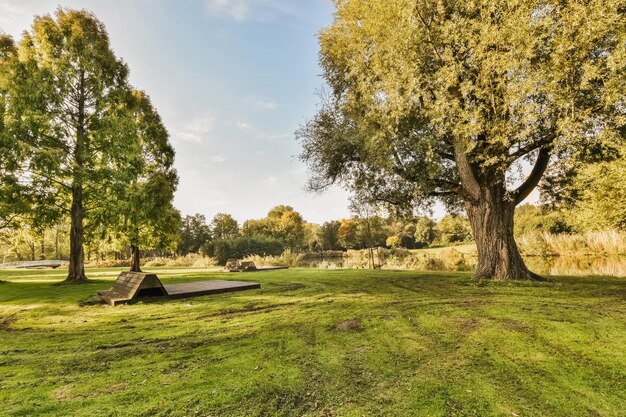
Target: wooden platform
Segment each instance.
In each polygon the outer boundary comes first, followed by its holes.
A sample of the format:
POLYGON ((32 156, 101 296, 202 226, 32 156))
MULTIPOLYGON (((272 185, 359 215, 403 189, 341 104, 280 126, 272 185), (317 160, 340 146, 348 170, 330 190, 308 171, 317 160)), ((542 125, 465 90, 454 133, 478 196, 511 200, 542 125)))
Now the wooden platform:
POLYGON ((126 271, 121 273, 111 289, 107 291, 98 292, 99 297, 104 301, 113 306, 129 302, 138 299, 163 297, 176 299, 231 292, 260 288, 260 284, 247 282, 218 280, 194 282, 163 286, 158 277, 154 274, 139 272, 130 272, 126 271))
POLYGON ((173 298, 178 299, 206 295, 247 290, 260 288, 260 284, 248 282, 234 281, 212 280, 214 281, 204 281, 170 285, 165 285, 164 287, 168 295, 168 298, 173 298))
POLYGON ((290 267, 284 266, 270 266, 266 267, 257 267, 256 269, 250 270, 246 269, 242 270, 229 270, 229 272, 261 272, 265 271, 282 270, 288 269, 290 267))

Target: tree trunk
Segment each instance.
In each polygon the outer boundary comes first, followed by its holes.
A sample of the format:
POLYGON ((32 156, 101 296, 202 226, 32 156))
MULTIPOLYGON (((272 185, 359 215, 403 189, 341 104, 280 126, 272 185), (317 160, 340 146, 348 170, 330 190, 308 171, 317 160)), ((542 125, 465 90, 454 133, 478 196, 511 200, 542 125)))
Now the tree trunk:
POLYGON ((41 245, 41 249, 40 258, 41 260, 45 260, 46 259, 45 254, 45 238, 42 234, 41 245))
POLYGON ((143 272, 141 271, 140 260, 140 250, 138 246, 132 245, 131 246, 131 267, 130 271, 135 272, 143 272))
POLYGON ((65 282, 79 282, 87 280, 84 268, 83 230, 83 219, 82 196, 82 185, 74 185, 72 193, 71 219, 70 234, 70 245, 69 268, 68 275, 65 282))
POLYGON ((471 224, 478 251, 478 261, 477 270, 474 277, 480 279, 484 278, 498 280, 534 280, 543 279, 539 275, 532 273, 526 266, 520 254, 514 239, 514 220, 515 202, 507 198, 504 186, 495 184, 488 187, 481 187, 479 201, 466 200, 465 204, 467 213, 471 224))
POLYGON ((84 73, 80 72, 79 92, 76 133, 76 141, 74 151, 74 174, 72 186, 72 197, 71 212, 69 269, 66 282, 76 282, 87 281, 84 268, 84 256, 83 239, 84 235, 83 220, 84 215, 83 210, 83 171, 84 165, 83 156, 86 136, 85 121, 85 105, 84 86, 85 80, 84 73))
POLYGON ((60 260, 59 245, 59 234, 58 225, 55 230, 55 258, 56 260, 60 260))

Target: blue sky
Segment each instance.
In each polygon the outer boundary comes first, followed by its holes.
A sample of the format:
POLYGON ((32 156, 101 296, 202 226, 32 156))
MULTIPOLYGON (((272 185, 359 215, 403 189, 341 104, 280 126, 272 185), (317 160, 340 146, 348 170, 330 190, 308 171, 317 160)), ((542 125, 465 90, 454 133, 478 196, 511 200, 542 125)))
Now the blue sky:
POLYGON ((202 0, 191 1, 117 0, 50 1, 46 0, 0 0, 0 29, 18 39, 22 31, 30 27, 34 15, 52 13, 58 6, 87 9, 94 12, 107 28, 113 49, 129 66, 131 83, 149 94, 168 128, 177 154, 176 164, 181 180, 174 204, 185 214, 202 213, 210 220, 218 211, 231 214, 240 221, 263 217, 271 207, 280 204, 290 204, 309 221, 318 222, 349 216, 347 192, 335 188, 320 196, 305 192, 306 168, 296 159, 301 147, 294 137, 294 130, 314 113, 318 99, 315 92, 324 85, 317 62, 318 50, 316 34, 331 22, 333 5, 325 0, 202 0))

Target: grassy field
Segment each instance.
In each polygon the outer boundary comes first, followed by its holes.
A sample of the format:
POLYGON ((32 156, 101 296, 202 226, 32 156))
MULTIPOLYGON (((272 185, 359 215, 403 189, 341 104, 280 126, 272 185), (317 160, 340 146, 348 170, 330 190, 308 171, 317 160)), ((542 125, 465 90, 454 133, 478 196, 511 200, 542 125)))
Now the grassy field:
POLYGON ((157 270, 164 282, 233 278, 262 282, 261 290, 182 300, 148 302, 116 307, 94 304, 93 293, 109 287, 118 270, 89 270, 92 282, 75 286, 58 285, 62 272, 0 271, 0 356, 0 415, 15 416, 514 416, 626 416, 626 280, 614 278, 555 278, 543 283, 495 283, 471 280, 467 274, 347 270, 293 270, 237 275, 197 270, 157 270))

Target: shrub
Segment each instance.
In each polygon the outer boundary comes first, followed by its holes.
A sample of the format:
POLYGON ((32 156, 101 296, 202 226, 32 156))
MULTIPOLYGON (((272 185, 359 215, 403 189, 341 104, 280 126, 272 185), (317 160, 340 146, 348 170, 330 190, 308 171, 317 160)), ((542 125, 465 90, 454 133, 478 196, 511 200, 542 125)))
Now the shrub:
POLYGON ((277 239, 259 235, 248 237, 240 237, 232 239, 216 240, 212 242, 211 248, 207 248, 207 252, 217 259, 218 265, 225 265, 229 259, 243 259, 251 255, 270 256, 277 256, 282 254, 284 250, 284 243, 277 239))

